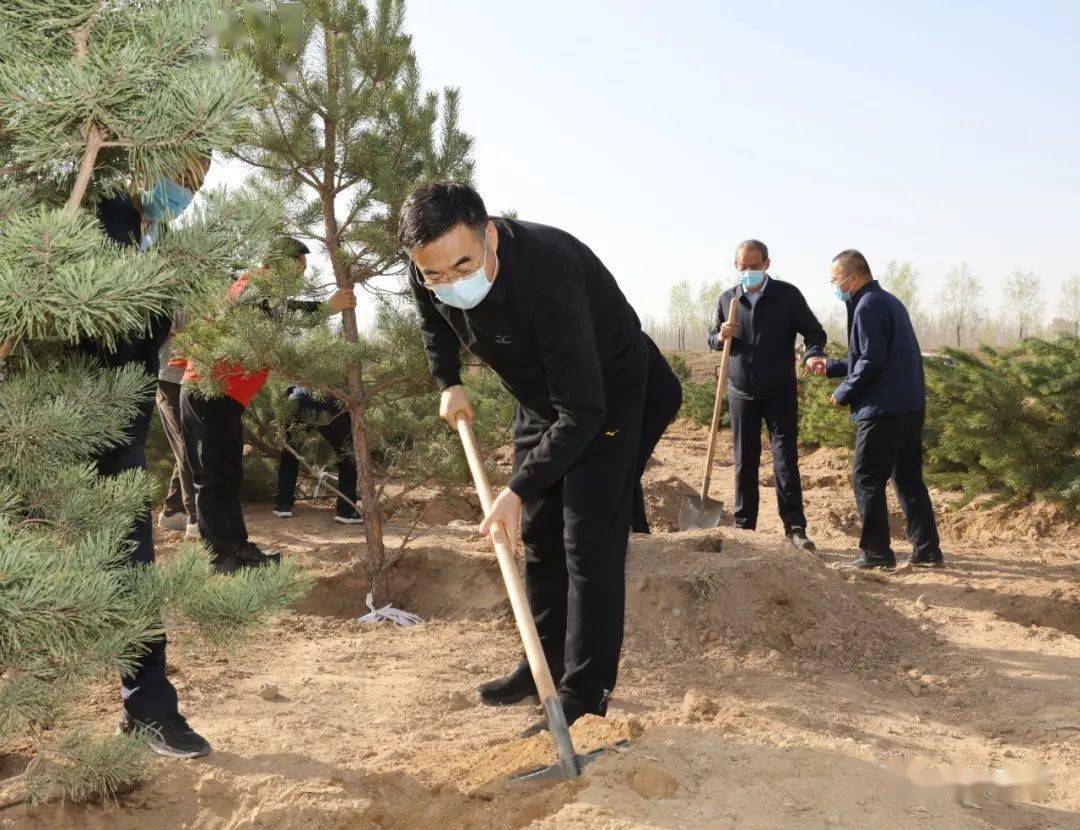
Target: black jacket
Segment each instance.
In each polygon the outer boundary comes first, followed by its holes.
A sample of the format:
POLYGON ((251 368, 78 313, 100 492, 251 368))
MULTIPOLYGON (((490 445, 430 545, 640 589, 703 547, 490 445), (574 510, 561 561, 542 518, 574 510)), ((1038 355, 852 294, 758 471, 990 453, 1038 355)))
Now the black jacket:
MULTIPOLYGON (((110 350, 96 340, 84 340, 78 344, 79 350, 96 358, 109 367, 119 367, 134 363, 143 366, 152 377, 157 378, 160 366, 159 351, 171 332, 171 318, 166 315, 158 315, 151 320, 148 328, 139 329, 118 340, 110 350)), ((141 225, 141 215, 132 200, 126 193, 102 199, 97 206, 97 216, 103 232, 111 240, 123 246, 138 246, 142 240, 141 225)))
POLYGON ((647 377, 647 359, 639 320, 608 270, 586 245, 561 230, 533 223, 497 219, 499 272, 485 300, 468 312, 441 303, 421 282, 415 266, 410 265, 409 277, 421 317, 421 331, 431 372, 441 390, 460 383, 460 345, 493 369, 521 405, 552 425, 508 483, 512 490, 526 500, 556 484, 604 427, 618 427, 622 404, 647 377))
POLYGON ((846 377, 833 393, 838 403, 851 406, 853 420, 867 420, 879 417, 922 410, 926 404, 924 374, 921 352, 908 312, 900 300, 885 290, 876 280, 872 280, 846 302, 848 318, 848 357, 841 360, 830 360, 827 365, 828 377, 846 377))
POLYGON ((729 305, 733 297, 739 298, 736 320, 737 330, 732 342, 728 373, 728 392, 743 398, 775 399, 795 396, 797 391, 794 352, 796 335, 802 335, 805 348, 804 360, 814 356, 823 356, 827 335, 796 286, 770 277, 755 307, 750 304, 741 285, 728 289, 719 298, 714 326, 708 338, 709 347, 718 351, 723 349, 723 341, 719 336, 721 324, 726 321, 729 305))

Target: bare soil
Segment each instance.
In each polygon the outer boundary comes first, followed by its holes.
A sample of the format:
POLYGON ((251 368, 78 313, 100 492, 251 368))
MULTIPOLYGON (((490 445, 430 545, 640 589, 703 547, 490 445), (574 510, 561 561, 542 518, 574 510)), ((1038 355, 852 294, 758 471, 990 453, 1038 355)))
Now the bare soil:
MULTIPOLYGON (((278 520, 264 507, 248 510, 257 542, 300 558, 318 579, 314 593, 237 654, 212 655, 179 638, 171 651, 173 677, 190 721, 215 745, 210 757, 190 762, 157 761, 153 780, 112 804, 0 809, 0 826, 17 830, 66 827, 142 830, 147 827, 403 830, 415 828, 590 828, 1010 828, 1080 827, 1080 601, 1077 528, 1045 505, 995 513, 935 492, 949 568, 856 575, 836 566, 855 554, 854 505, 844 453, 819 449, 802 459, 808 516, 817 554, 799 553, 783 540, 768 477, 763 475, 761 520, 756 534, 732 529, 673 533, 680 500, 699 482, 705 430, 678 423, 665 438, 645 478, 655 535, 632 537, 627 582, 627 637, 619 686, 607 719, 586 719, 573 728, 579 752, 627 740, 629 744, 598 759, 575 784, 520 785, 506 780, 516 772, 553 762, 548 737, 517 738, 540 714, 532 703, 493 710, 477 704, 475 684, 503 673, 516 662, 520 649, 493 554, 470 530, 478 512, 472 498, 430 499, 426 524, 393 570, 396 604, 423 615, 427 623, 409 629, 358 625, 366 588, 361 566, 363 531, 334 524, 326 506, 301 507, 293 520, 278 520), (1051 785, 1032 802, 956 801, 954 788, 916 784, 893 769, 917 760, 947 769, 1045 771, 1051 785)), ((120 708, 114 687, 92 689, 82 717, 107 729, 120 708)), ((718 453, 713 495, 731 504, 731 448, 726 436, 718 453)), ((902 518, 894 506, 898 556, 906 555, 902 518)), ((391 526, 391 549, 405 530, 404 515, 391 526)), ((166 556, 177 539, 169 534, 160 540, 166 556)))

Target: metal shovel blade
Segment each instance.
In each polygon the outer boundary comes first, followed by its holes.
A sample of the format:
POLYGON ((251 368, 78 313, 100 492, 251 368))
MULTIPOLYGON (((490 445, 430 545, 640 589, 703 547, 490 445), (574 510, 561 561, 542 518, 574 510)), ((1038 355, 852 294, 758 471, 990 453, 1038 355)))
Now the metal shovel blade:
POLYGON ((681 505, 678 520, 679 531, 698 529, 712 529, 719 526, 722 518, 723 510, 723 503, 707 497, 703 498, 697 495, 685 497, 681 505))
MULTIPOLYGON (((512 780, 516 783, 524 783, 557 781, 566 780, 566 775, 560 764, 556 764, 539 768, 514 776, 512 780)), ((583 755, 579 754, 574 755, 579 771, 604 753, 616 749, 624 748, 630 745, 628 741, 623 740, 610 747, 605 747, 583 755)))

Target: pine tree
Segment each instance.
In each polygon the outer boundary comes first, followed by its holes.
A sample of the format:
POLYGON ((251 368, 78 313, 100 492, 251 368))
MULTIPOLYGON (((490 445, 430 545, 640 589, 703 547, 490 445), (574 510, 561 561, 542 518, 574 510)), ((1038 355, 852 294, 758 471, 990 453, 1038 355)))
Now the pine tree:
MULTIPOLYGON (((396 241, 397 212, 407 196, 418 184, 442 178, 472 179, 471 139, 458 129, 459 95, 454 89, 441 96, 423 92, 410 38, 404 31, 403 0, 382 0, 369 6, 360 0, 303 0, 299 38, 280 38, 275 49, 264 40, 253 58, 263 69, 268 92, 254 120, 253 136, 235 155, 261 171, 285 198, 290 231, 321 246, 328 257, 336 286, 367 285, 382 277, 404 274, 404 261, 396 241), (293 63, 294 73, 279 73, 275 67, 293 63)), ((380 400, 406 394, 420 382, 428 392, 430 386, 411 313, 387 304, 374 337, 361 336, 354 311, 343 312, 337 343, 325 327, 311 328, 287 344, 272 331, 287 315, 250 321, 249 334, 231 327, 233 356, 250 365, 271 365, 283 375, 343 401, 351 416, 360 501, 365 520, 368 577, 377 604, 388 600, 386 558, 368 415, 380 400)), ((259 290, 280 297, 283 288, 270 271, 259 290)))
POLYGON ((999 350, 984 346, 976 353, 947 350, 945 359, 927 361, 927 394, 930 402, 926 432, 927 458, 932 480, 944 486, 959 487, 972 496, 994 491, 1005 498, 1045 497, 1055 499, 1074 511, 1080 510, 1080 461, 1075 454, 1080 442, 1080 340, 1065 335, 1053 343, 1030 337, 1011 349, 999 350))
POLYGON ((118 443, 155 382, 138 366, 107 370, 76 353, 72 345, 93 339, 108 347, 183 301, 207 275, 224 274, 234 261, 254 256, 271 223, 260 207, 224 198, 144 253, 120 247, 104 237, 94 211, 97 198, 124 188, 148 188, 160 175, 181 176, 195 158, 232 144, 239 114, 254 99, 255 75, 241 60, 209 61, 207 32, 216 12, 214 0, 6 0, 0 7, 0 305, 0 605, 0 745, 25 747, 33 757, 21 782, 25 796, 81 799, 110 794, 146 773, 146 758, 137 740, 123 736, 99 737, 79 728, 55 738, 40 730, 62 722, 69 705, 90 680, 109 679, 130 668, 145 644, 165 628, 192 623, 209 642, 227 644, 270 612, 285 607, 301 594, 306 581, 292 564, 234 578, 214 577, 206 554, 192 545, 160 567, 128 567, 129 535, 149 496, 149 479, 139 471, 105 479, 96 475, 95 456, 118 443))

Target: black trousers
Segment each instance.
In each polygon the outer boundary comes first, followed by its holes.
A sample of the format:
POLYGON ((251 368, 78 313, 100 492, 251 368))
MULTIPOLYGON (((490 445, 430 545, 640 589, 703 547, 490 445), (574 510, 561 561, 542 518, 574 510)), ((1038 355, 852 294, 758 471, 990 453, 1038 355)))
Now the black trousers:
POLYGON ((637 465, 638 479, 635 483, 631 528, 635 533, 651 533, 645 510, 644 495, 640 479, 652 454, 664 433, 677 416, 682 404, 682 389, 679 380, 654 342, 648 336, 643 334, 648 354, 648 375, 637 465))
POLYGON ((736 487, 733 516, 737 527, 756 529, 759 506, 759 473, 761 450, 761 426, 764 421, 770 435, 778 510, 786 531, 793 527, 806 527, 800 474, 798 464, 798 409, 796 396, 771 400, 743 398, 729 393, 728 398, 734 448, 736 487))
MULTIPOLYGON (((356 503, 357 474, 352 448, 352 425, 348 412, 340 402, 330 399, 323 400, 317 399, 304 389, 296 388, 289 393, 288 399, 295 404, 295 419, 286 430, 286 436, 289 444, 297 449, 303 439, 305 422, 314 426, 335 452, 338 460, 338 489, 356 503)), ((287 449, 282 451, 279 461, 275 505, 280 510, 292 510, 300 462, 287 449)), ((356 512, 351 504, 338 496, 336 508, 337 516, 354 517, 356 512)))
POLYGON ((891 478, 907 522, 907 534, 917 560, 935 560, 941 557, 940 543, 931 501, 923 479, 922 464, 922 432, 926 412, 921 410, 857 422, 856 442, 852 478, 857 507, 862 523, 859 547, 867 558, 875 562, 894 563, 896 558, 891 548, 885 487, 891 478))
MULTIPOLYGON (((609 410, 608 423, 558 484, 522 505, 522 531, 525 553, 526 590, 546 656, 562 696, 574 698, 590 712, 604 714, 607 699, 615 685, 623 637, 625 592, 625 567, 635 483, 638 479, 639 445, 645 394, 645 375, 626 403, 609 410)), ((518 405, 514 414, 515 470, 549 427, 550 423, 518 405)))
POLYGON ((241 488, 243 480, 243 406, 226 396, 208 398, 192 394, 185 385, 181 393, 181 418, 185 450, 191 470, 195 493, 197 519, 202 538, 214 558, 227 556, 245 545, 248 538, 241 501, 241 488))
MULTIPOLYGON (((140 655, 134 673, 121 677, 121 693, 126 710, 134 717, 149 720, 159 720, 178 712, 178 700, 176 690, 165 675, 167 637, 163 635, 147 643, 147 651, 140 655)), ((155 401, 151 398, 141 406, 139 413, 129 429, 129 440, 101 455, 97 461, 98 473, 103 476, 112 476, 131 470, 145 470, 147 466, 146 445, 155 401)), ((129 539, 135 544, 129 560, 134 565, 153 564, 155 557, 152 520, 149 502, 133 524, 129 539)))

